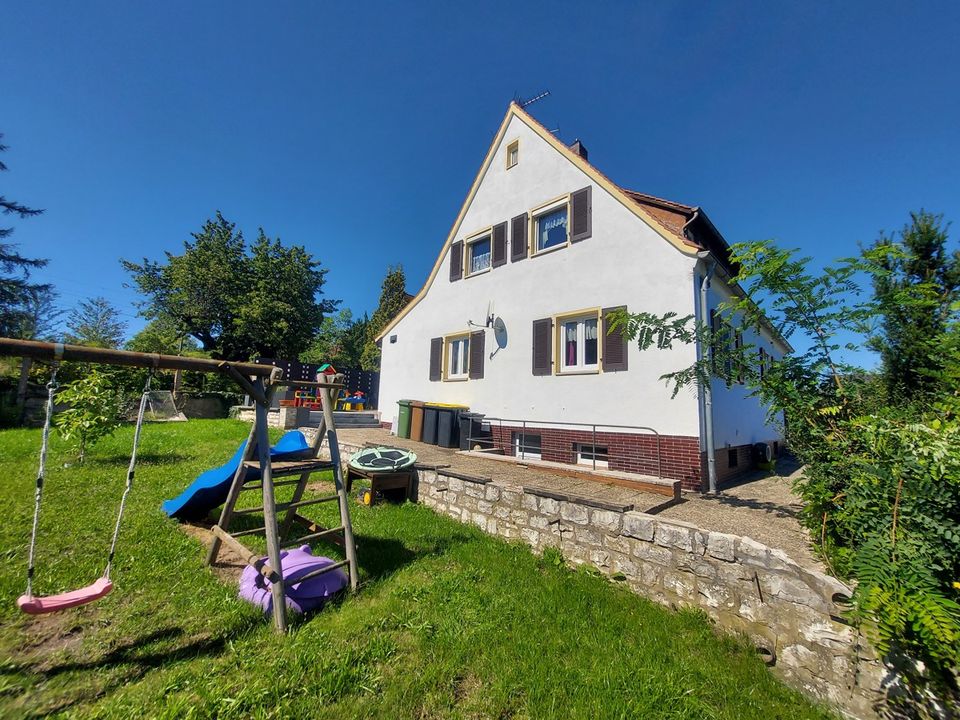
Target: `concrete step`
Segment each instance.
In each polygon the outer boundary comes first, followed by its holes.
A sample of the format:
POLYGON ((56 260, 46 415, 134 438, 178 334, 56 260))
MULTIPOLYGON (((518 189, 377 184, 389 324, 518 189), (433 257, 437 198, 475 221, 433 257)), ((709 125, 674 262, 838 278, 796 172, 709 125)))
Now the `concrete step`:
MULTIPOLYGON (((379 428, 380 426, 378 415, 375 411, 338 411, 334 413, 334 422, 338 428, 379 428)), ((311 411, 309 420, 311 425, 319 425, 323 416, 321 411, 311 411)))

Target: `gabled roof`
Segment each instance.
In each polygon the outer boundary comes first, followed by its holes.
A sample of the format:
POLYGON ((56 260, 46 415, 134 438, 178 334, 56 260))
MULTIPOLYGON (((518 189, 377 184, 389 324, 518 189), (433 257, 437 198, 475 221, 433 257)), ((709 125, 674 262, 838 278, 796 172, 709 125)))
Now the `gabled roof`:
POLYGON ((554 136, 549 130, 535 119, 515 102, 511 102, 508 109, 433 267, 422 288, 405 307, 385 326, 375 340, 380 341, 424 296, 437 275, 448 248, 455 238, 468 209, 505 134, 511 119, 516 117, 589 177, 592 181, 605 190, 664 239, 685 255, 692 256, 702 250, 710 249, 728 271, 733 271, 728 262, 729 250, 727 244, 699 208, 624 189, 613 182, 597 168, 554 136), (698 230, 690 230, 695 222, 698 230))

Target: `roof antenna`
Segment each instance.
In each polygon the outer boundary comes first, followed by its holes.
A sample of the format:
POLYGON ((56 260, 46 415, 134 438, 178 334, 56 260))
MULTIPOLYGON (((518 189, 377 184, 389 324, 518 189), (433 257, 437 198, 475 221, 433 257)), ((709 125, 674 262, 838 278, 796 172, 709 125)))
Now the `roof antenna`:
POLYGON ((528 100, 522 100, 522 98, 518 100, 518 103, 521 108, 525 108, 530 105, 536 102, 545 98, 551 94, 549 90, 542 91, 543 92, 528 100))

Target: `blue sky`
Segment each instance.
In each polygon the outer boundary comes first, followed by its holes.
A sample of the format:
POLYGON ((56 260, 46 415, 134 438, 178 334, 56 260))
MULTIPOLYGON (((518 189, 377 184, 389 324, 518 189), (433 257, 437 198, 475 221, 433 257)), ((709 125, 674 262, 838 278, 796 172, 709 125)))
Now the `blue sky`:
POLYGON ((329 270, 325 294, 357 312, 374 310, 386 265, 403 263, 411 293, 424 281, 512 96, 552 92, 529 110, 567 142, 581 137, 594 163, 618 184, 703 207, 730 242, 774 237, 825 262, 904 224, 911 209, 926 208, 960 221, 960 44, 960 5, 953 3, 609 3, 126 3, 6 2, 0 27, 0 129, 9 147, 0 192, 47 211, 39 218, 14 223, 22 252, 52 261, 40 277, 56 284, 66 308, 88 296, 104 295, 120 308, 133 331, 141 325, 117 258, 161 258, 164 250, 179 252, 185 239, 218 209, 253 238, 259 226, 286 242, 304 244, 329 270))

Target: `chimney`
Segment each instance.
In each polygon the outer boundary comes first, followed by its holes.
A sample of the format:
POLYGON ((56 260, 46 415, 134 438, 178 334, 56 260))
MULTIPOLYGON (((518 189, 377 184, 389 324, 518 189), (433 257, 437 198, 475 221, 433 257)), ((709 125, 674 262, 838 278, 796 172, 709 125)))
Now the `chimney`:
POLYGON ((586 147, 582 143, 579 139, 576 139, 572 145, 570 145, 570 149, 586 161, 588 161, 588 152, 586 147))

